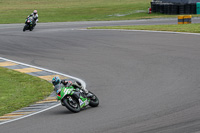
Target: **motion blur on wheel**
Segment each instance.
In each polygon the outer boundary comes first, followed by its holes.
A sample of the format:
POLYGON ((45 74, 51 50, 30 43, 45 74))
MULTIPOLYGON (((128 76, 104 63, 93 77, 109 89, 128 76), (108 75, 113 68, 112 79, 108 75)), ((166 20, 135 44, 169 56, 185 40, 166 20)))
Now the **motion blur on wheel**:
POLYGON ((68 87, 62 87, 60 91, 60 92, 57 93, 57 99, 61 101, 61 104, 71 111, 72 112, 76 113, 80 111, 82 109, 86 108, 88 105, 92 107, 97 107, 99 104, 99 100, 95 94, 89 91, 89 95, 90 93, 91 95, 90 97, 86 96, 82 90, 81 89, 77 89, 76 87, 76 89, 72 86, 68 87))
POLYGON ((23 29, 24 33, 27 29, 28 30, 32 31, 34 29, 35 25, 35 19, 34 21, 33 17, 28 17, 25 21, 25 25, 23 29))

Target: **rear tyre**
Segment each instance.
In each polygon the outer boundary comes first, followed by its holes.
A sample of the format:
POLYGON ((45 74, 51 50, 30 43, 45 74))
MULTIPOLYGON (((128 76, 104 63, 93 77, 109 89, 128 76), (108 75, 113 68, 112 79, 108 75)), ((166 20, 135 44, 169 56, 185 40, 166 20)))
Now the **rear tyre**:
POLYGON ((72 112, 76 113, 80 112, 80 106, 78 100, 71 96, 66 96, 63 100, 63 102, 67 109, 68 109, 72 112))
POLYGON ((95 94, 91 92, 88 92, 94 95, 92 96, 94 97, 90 98, 90 103, 88 104, 92 107, 97 107, 99 104, 99 100, 95 94))

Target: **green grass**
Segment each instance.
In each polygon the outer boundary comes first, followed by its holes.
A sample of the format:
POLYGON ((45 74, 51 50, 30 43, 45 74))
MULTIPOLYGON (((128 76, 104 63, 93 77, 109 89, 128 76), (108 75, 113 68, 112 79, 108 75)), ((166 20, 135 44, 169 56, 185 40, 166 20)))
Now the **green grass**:
POLYGON ((37 77, 32 76, 27 74, 25 74, 9 69, 1 67, 0 68, 0 112, 0 116, 4 114, 12 112, 19 109, 27 106, 36 102, 37 101, 41 100, 48 96, 53 90, 52 85, 48 82, 37 77))
POLYGON ((120 26, 104 27, 92 27, 87 29, 118 29, 133 30, 146 30, 161 31, 166 31, 181 32, 199 33, 200 33, 200 25, 199 23, 197 24, 188 24, 166 25, 142 25, 126 26, 120 26))
POLYGON ((55 22, 78 21, 84 21, 107 20, 122 20, 139 19, 143 19, 163 17, 176 17, 176 15, 165 15, 156 13, 150 14, 147 13, 147 10, 150 5, 151 0, 56 0, 58 1, 52 0, 36 0, 32 1, 28 0, 0 0, 0 24, 11 23, 23 23, 28 15, 33 12, 34 8, 38 10, 39 18, 39 22, 55 22))

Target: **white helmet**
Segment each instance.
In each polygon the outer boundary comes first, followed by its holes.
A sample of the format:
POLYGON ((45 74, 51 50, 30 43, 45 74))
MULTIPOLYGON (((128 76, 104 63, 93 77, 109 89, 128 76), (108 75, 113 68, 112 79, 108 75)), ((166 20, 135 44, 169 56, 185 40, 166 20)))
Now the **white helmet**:
POLYGON ((34 10, 33 13, 36 14, 37 14, 37 10, 34 10))

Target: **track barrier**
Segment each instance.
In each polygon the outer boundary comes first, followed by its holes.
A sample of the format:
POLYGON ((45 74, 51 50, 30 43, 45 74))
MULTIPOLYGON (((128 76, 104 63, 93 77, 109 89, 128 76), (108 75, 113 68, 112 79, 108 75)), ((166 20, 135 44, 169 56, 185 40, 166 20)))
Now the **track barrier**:
POLYGON ((178 18, 178 24, 191 24, 192 20, 191 22, 192 16, 193 15, 179 15, 178 18))
POLYGON ((159 13, 171 15, 180 14, 180 15, 183 14, 200 14, 200 2, 194 3, 172 3, 174 2, 169 3, 165 3, 161 1, 155 1, 150 3, 151 5, 152 13, 159 13))

